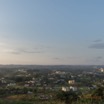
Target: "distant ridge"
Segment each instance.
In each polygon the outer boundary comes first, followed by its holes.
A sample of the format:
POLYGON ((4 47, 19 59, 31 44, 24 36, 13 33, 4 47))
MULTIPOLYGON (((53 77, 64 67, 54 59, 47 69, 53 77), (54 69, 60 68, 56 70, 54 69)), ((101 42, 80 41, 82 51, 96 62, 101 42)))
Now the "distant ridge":
POLYGON ((102 68, 100 67, 104 68, 104 65, 18 65, 12 64, 4 65, 0 64, 0 68, 22 68, 26 69, 24 68, 28 69, 26 68, 33 69, 84 69, 82 68, 86 69, 91 68, 93 69, 102 68))

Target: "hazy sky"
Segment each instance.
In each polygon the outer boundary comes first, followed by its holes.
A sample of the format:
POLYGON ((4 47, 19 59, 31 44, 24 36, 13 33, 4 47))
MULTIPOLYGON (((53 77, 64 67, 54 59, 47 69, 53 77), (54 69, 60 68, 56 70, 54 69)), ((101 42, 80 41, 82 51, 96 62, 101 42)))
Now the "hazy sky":
POLYGON ((67 65, 74 64, 104 64, 104 9, 104 0, 0 0, 0 64, 69 64, 67 65))

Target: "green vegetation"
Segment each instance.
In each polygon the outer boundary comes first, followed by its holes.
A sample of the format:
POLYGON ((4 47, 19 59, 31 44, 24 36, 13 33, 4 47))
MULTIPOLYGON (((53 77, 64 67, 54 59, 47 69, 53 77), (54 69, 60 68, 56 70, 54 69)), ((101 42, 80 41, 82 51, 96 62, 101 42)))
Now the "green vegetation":
POLYGON ((52 70, 48 70, 49 68, 49 66, 47 70, 43 70, 42 68, 38 70, 34 69, 25 69, 21 68, 13 69, 0 69, 0 104, 44 104, 104 104, 104 80, 104 73, 98 71, 100 70, 93 69, 92 71, 91 69, 87 70, 83 69, 83 70, 68 69, 60 70, 56 69, 54 70, 51 66, 52 70), (70 80, 70 84, 69 82, 70 80))
POLYGON ((4 100, 0 100, 0 104, 33 104, 33 103, 26 101, 12 101, 4 100))
MULTIPOLYGON (((32 102, 26 101, 12 101, 4 100, 0 100, 0 104, 66 104, 64 102, 60 101, 36 101, 32 102)), ((74 104, 104 104, 104 101, 99 101, 85 100, 79 100, 76 102, 71 103, 74 104)), ((68 104, 70 104, 69 102, 68 104)))
POLYGON ((72 104, 70 103, 77 101, 79 98, 77 94, 75 92, 71 91, 66 92, 62 91, 60 91, 57 95, 57 99, 61 100, 62 101, 66 103, 64 104, 70 104, 68 103, 72 104))

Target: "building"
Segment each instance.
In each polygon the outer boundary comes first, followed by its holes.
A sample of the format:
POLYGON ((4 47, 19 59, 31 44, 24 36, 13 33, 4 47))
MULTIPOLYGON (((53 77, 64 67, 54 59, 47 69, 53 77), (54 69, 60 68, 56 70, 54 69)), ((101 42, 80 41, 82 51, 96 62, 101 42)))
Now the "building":
POLYGON ((73 91, 77 91, 79 89, 76 87, 71 86, 69 87, 62 87, 62 91, 67 92, 71 90, 73 91))
POLYGON ((75 91, 79 90, 77 88, 77 87, 70 86, 70 90, 75 91))
POLYGON ((71 84, 75 84, 75 80, 69 80, 68 83, 71 84))
POLYGON ((70 91, 70 87, 62 87, 62 91, 66 92, 69 91, 70 91))
POLYGON ((99 70, 99 71, 103 73, 104 72, 104 68, 97 69, 99 70))

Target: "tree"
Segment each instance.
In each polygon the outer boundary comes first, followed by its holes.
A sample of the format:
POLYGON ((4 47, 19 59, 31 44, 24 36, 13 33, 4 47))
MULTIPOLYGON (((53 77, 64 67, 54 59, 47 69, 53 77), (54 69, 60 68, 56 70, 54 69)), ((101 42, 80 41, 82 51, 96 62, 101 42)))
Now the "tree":
POLYGON ((104 86, 101 86, 97 88, 92 95, 93 96, 97 96, 101 98, 102 99, 104 99, 104 86))
POLYGON ((65 104, 70 104, 75 101, 77 101, 79 97, 78 96, 75 92, 70 90, 70 91, 67 92, 61 91, 58 93, 57 94, 57 99, 58 99, 65 102, 65 104))

